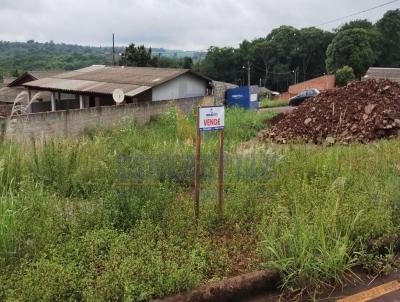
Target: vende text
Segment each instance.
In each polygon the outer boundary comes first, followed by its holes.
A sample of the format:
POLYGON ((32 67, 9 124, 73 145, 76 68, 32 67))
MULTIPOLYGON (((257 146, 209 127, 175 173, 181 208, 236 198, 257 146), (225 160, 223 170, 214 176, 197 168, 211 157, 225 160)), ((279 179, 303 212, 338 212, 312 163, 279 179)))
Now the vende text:
POLYGON ((217 126, 221 125, 220 122, 220 118, 216 118, 214 119, 205 119, 204 121, 204 125, 207 126, 217 126))

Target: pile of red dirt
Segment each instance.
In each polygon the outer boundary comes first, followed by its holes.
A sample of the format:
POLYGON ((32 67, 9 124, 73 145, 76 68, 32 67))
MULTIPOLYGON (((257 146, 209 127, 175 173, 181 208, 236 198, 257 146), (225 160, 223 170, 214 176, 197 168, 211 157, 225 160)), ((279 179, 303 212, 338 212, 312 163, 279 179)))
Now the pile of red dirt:
POLYGON ((392 138, 400 136, 400 84, 387 80, 368 80, 370 81, 353 82, 345 87, 326 91, 315 97, 306 101, 291 112, 277 116, 269 122, 269 128, 261 131, 259 137, 263 140, 271 140, 276 143, 287 144, 285 143, 299 141, 318 144, 326 143, 330 144, 337 143, 345 144, 352 142, 368 143, 383 138, 392 138))

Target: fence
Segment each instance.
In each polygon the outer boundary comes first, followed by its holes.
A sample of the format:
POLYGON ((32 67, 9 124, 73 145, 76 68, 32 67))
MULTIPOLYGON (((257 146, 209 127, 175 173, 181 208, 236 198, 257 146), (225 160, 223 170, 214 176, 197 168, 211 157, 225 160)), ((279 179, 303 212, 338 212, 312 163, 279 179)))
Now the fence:
POLYGON ((9 119, 2 118, 0 121, 0 127, 3 139, 19 142, 28 142, 33 138, 37 140, 42 140, 49 137, 69 137, 77 136, 89 130, 98 128, 111 127, 120 123, 124 120, 132 120, 140 124, 144 124, 150 121, 151 117, 158 115, 169 110, 170 108, 177 107, 185 113, 189 112, 201 102, 212 102, 211 98, 198 98, 184 99, 172 101, 148 102, 110 106, 97 107, 82 109, 67 110, 23 115, 9 119))

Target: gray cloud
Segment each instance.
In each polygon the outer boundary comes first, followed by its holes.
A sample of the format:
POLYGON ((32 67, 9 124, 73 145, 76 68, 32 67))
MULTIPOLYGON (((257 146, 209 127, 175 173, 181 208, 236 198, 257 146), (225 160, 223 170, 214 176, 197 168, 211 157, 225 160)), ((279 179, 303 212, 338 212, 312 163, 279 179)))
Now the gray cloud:
MULTIPOLYGON (((371 7, 384 3, 386 0, 338 0, 334 1, 310 0, 283 0, 279 1, 265 0, 249 0, 245 1, 231 0, 116 0, 0 0, 0 40, 23 41, 34 39, 40 41, 53 40, 57 42, 75 43, 87 45, 110 45, 111 33, 116 33, 117 44, 123 45, 133 42, 155 47, 194 49, 206 49, 209 45, 226 46, 236 46, 243 40, 267 35, 273 28, 283 24, 292 25, 299 28, 315 25, 371 7)), ((400 1, 389 6, 358 16, 360 18, 367 18, 375 21, 380 18, 387 9, 399 8, 400 1)), ((322 27, 328 30, 338 26, 340 22, 322 27)))

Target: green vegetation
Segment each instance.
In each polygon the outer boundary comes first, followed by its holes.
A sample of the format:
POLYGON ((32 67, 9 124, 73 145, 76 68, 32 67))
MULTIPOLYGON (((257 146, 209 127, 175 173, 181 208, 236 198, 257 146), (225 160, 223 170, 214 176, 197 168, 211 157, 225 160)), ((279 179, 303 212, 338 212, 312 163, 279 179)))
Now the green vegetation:
MULTIPOLYGON (((51 42, 39 43, 32 40, 25 43, 0 41, 0 77, 9 76, 16 76, 30 70, 48 70, 52 69, 59 70, 74 70, 96 64, 112 65, 112 47, 94 47, 63 44, 58 44, 51 42)), ((152 49, 153 60, 157 61, 155 66, 166 67, 187 67, 189 58, 198 61, 202 54, 201 52, 195 52, 159 49, 152 49)), ((119 54, 126 52, 124 47, 116 47, 116 58, 117 64, 124 64, 123 58, 119 54)))
MULTIPOLYGON (((18 75, 28 70, 47 70, 51 69, 60 70, 72 70, 81 68, 96 64, 112 64, 112 52, 111 48, 103 47, 89 47, 74 45, 60 44, 56 44, 52 42, 46 43, 38 43, 30 40, 26 43, 12 42, 6 42, 0 41, 0 76, 18 75)), ((116 50, 121 52, 121 49, 116 50)))
POLYGON ((259 84, 260 78, 263 86, 275 91, 287 91, 288 86, 296 82, 303 81, 330 73, 334 74, 337 70, 345 65, 352 67, 355 74, 358 78, 364 75, 367 68, 371 66, 394 67, 400 67, 400 9, 388 11, 377 23, 373 24, 367 20, 355 20, 344 24, 333 32, 325 31, 314 27, 299 29, 284 25, 274 29, 267 35, 250 41, 243 41, 238 48, 228 47, 221 48, 213 46, 209 48, 207 55, 201 65, 201 71, 205 74, 216 80, 231 82, 237 84, 247 84, 246 66, 250 61, 252 84, 259 84))
POLYGON ((229 276, 267 267, 279 267, 283 272, 285 289, 289 292, 320 290, 323 284, 336 284, 344 281, 352 266, 358 264, 380 271, 382 262, 389 268, 400 224, 399 141, 384 141, 371 145, 338 146, 329 148, 294 146, 279 148, 275 146, 241 144, 255 137, 269 115, 234 109, 227 112, 225 139, 226 160, 225 221, 219 222, 216 210, 216 133, 205 133, 203 139, 201 218, 197 227, 194 220, 192 195, 194 144, 194 116, 185 117, 172 111, 143 127, 127 123, 121 127, 90 132, 78 139, 57 140, 25 147, 3 144, 0 148, 0 301, 26 300, 145 301, 151 298, 161 297, 229 276))
POLYGON ((367 71, 376 60, 374 51, 370 41, 370 34, 364 29, 356 28, 342 31, 339 32, 327 49, 327 69, 329 73, 333 73, 340 68, 345 65, 352 67, 357 78, 360 79, 367 71))
POLYGON ((337 70, 336 73, 336 84, 340 87, 346 86, 349 82, 355 80, 355 75, 352 67, 348 66, 343 66, 343 67, 337 70))
POLYGON ((350 268, 357 264, 374 267, 375 272, 382 272, 382 266, 389 263, 377 261, 380 249, 385 254, 393 255, 392 247, 399 244, 397 235, 399 231, 400 189, 399 191, 400 171, 396 170, 396 164, 400 159, 399 155, 388 156, 388 151, 399 145, 399 141, 383 141, 375 145, 325 148, 312 150, 305 148, 294 148, 286 153, 281 161, 275 168, 275 177, 269 183, 271 192, 268 204, 269 211, 264 220, 264 246, 268 264, 279 268, 285 272, 283 286, 287 286, 296 291, 310 290, 307 285, 312 284, 311 290, 320 288, 327 282, 344 283, 346 275, 350 275, 350 268), (365 261, 364 253, 372 256, 369 261, 365 261))
POLYGON ((289 102, 288 100, 275 100, 265 99, 265 98, 260 100, 260 108, 272 108, 288 106, 289 102))
POLYGON ((400 67, 400 9, 397 9, 386 12, 383 18, 377 22, 376 26, 378 31, 380 34, 380 38, 379 43, 381 43, 380 47, 379 60, 381 66, 386 67, 400 67))
POLYGON ((135 46, 135 44, 130 44, 125 50, 119 62, 120 65, 140 67, 152 67, 175 68, 179 68, 192 69, 193 65, 193 61, 192 57, 186 56, 182 58, 161 56, 161 52, 158 53, 158 55, 154 55, 152 48, 147 48, 143 45, 139 46, 135 46))

